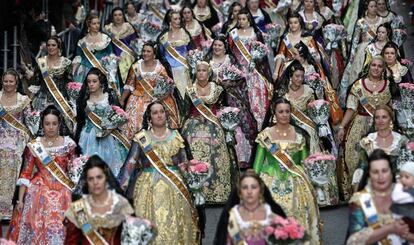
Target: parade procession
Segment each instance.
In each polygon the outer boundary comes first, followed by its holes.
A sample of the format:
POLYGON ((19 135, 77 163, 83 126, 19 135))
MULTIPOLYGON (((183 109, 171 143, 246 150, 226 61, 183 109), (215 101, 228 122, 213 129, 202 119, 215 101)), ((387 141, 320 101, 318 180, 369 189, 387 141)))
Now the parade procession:
POLYGON ((6 0, 1 3, 0 68, 0 245, 268 245, 291 244, 316 245, 414 245, 414 82, 412 78, 414 53, 414 0, 39 0, 6 0))

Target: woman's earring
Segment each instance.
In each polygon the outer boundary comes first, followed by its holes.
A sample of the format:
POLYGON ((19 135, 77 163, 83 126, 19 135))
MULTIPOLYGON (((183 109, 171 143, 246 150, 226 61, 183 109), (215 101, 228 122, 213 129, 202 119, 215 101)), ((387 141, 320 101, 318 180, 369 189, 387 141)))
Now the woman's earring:
POLYGON ((389 127, 391 131, 392 130, 394 129, 394 125, 393 122, 391 122, 389 127))
POLYGON ((277 119, 275 115, 274 116, 273 114, 272 119, 273 124, 277 124, 277 119))

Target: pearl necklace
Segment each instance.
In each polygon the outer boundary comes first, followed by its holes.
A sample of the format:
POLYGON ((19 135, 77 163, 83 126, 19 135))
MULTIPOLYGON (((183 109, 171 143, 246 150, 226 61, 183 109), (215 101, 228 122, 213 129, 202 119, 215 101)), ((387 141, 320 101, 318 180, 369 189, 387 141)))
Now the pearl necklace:
POLYGON ((165 131, 161 136, 157 136, 154 131, 152 127, 151 129, 152 135, 155 137, 153 138, 160 139, 165 139, 165 136, 166 138, 168 132, 168 128, 166 126, 165 131))
POLYGON ((282 131, 276 128, 276 133, 279 135, 283 135, 281 136, 286 137, 288 134, 290 130, 290 128, 286 129, 288 130, 282 131))
POLYGON ((108 192, 107 198, 106 199, 102 204, 96 203, 97 202, 93 199, 92 195, 89 195, 88 197, 89 203, 93 206, 97 208, 102 208, 108 206, 109 202, 110 202, 111 198, 112 197, 111 192, 108 192))

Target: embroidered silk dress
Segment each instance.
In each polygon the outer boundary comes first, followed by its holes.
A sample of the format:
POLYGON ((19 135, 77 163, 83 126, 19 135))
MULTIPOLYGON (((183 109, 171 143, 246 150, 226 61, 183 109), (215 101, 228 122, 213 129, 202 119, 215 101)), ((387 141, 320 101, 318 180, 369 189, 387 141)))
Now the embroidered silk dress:
MULTIPOLYGON (((23 153, 30 136, 15 128, 3 119, 0 119, 0 214, 1 220, 11 220, 13 208, 12 202, 15 191, 16 183, 21 169, 23 153)), ((23 125, 27 125, 26 120, 29 116, 30 110, 30 99, 26 96, 17 93, 17 103, 12 106, 3 106, 0 104, 3 108, 23 125)), ((3 91, 0 91, 0 98, 2 97, 3 91)))
MULTIPOLYGON (((125 110, 128 114, 130 119, 126 124, 122 126, 122 131, 130 141, 134 136, 142 127, 142 122, 144 113, 148 104, 152 102, 155 98, 153 96, 154 90, 153 90, 156 85, 158 76, 168 79, 168 75, 162 64, 157 59, 154 71, 148 72, 144 72, 142 69, 143 60, 140 60, 134 63, 130 69, 127 83, 124 89, 129 89, 131 92, 125 110), (147 87, 148 84, 151 87, 147 87), (145 81, 141 80, 145 79, 145 81)), ((166 107, 170 122, 170 126, 175 129, 180 127, 180 116, 177 103, 172 93, 165 98, 164 97, 163 102, 166 107)))
MULTIPOLYGON (((24 166, 16 185, 25 185, 27 189, 25 193, 22 212, 15 212, 10 225, 8 237, 17 244, 38 245, 59 245, 64 243, 66 234, 66 229, 63 224, 64 214, 68 208, 71 201, 71 191, 54 177, 49 170, 45 168, 38 158, 36 158, 28 148, 26 148, 24 158, 24 166)), ((63 145, 58 147, 46 147, 46 149, 63 171, 67 173, 69 162, 75 158, 76 143, 66 135, 63 145)), ((35 140, 40 143, 40 137, 35 140)))
MULTIPOLYGON (((177 188, 170 182, 170 178, 160 172, 150 161, 139 144, 139 133, 135 136, 134 141, 127 159, 122 169, 119 179, 121 186, 125 188, 128 184, 133 194, 134 209, 137 216, 150 220, 154 224, 157 229, 157 235, 155 239, 151 244, 157 245, 172 244, 197 244, 198 222, 198 218, 192 216, 193 204, 188 202, 177 188), (139 175, 131 174, 137 169, 141 170, 139 175)), ((162 140, 158 139, 149 131, 142 131, 148 143, 151 144, 164 165, 176 176, 180 179, 184 180, 179 171, 178 164, 187 162, 184 146, 184 140, 176 130, 168 130, 167 138, 162 140)))
POLYGON ((297 132, 294 141, 288 141, 272 140, 270 137, 270 128, 265 128, 257 137, 256 142, 258 143, 256 157, 253 168, 260 176, 272 194, 273 199, 281 206, 288 216, 293 216, 305 229, 310 238, 310 244, 321 244, 322 236, 320 232, 320 220, 318 207, 314 189, 302 167, 304 159, 308 156, 308 152, 304 136, 297 132), (269 152, 268 148, 269 144, 274 145, 280 149, 293 160, 292 165, 280 162, 269 152))
MULTIPOLYGON (((235 160, 235 156, 231 155, 230 146, 226 144, 225 133, 222 127, 215 124, 202 115, 192 103, 190 98, 187 97, 186 102, 190 104, 188 117, 183 125, 182 132, 183 137, 188 141, 193 158, 200 161, 209 163, 212 168, 211 178, 207 181, 209 185, 204 188, 204 193, 206 198, 206 202, 212 204, 221 204, 226 202, 234 182, 237 173, 235 160)), ((188 89, 186 93, 192 93, 194 90, 196 94, 212 112, 215 116, 223 106, 223 88, 210 81, 211 90, 209 95, 205 96, 198 96, 195 86, 188 89)))

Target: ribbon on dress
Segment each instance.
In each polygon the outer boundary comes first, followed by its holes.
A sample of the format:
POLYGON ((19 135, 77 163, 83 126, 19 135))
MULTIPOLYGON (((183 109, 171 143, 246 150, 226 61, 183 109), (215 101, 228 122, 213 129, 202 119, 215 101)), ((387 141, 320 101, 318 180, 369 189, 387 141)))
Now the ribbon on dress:
POLYGON ((135 53, 124 43, 119 39, 112 33, 109 33, 109 37, 110 36, 113 43, 124 52, 128 54, 134 58, 135 60, 135 53))
MULTIPOLYGON (((129 150, 131 146, 131 145, 127 137, 123 134, 117 129, 113 129, 111 132, 111 135, 117 139, 125 148, 129 150)), ((102 123, 102 119, 95 113, 90 110, 89 111, 87 114, 88 117, 95 126, 101 130, 103 130, 101 125, 102 123)))
POLYGON ((301 111, 296 109, 297 108, 293 106, 291 112, 293 118, 301 123, 311 130, 316 131, 316 124, 307 116, 301 111))
POLYGON ((163 19, 164 21, 164 17, 165 15, 160 12, 155 8, 154 7, 152 4, 148 4, 148 6, 149 10, 153 12, 158 19, 162 21, 163 19))
POLYGON ((96 231, 93 226, 89 220, 89 215, 87 214, 85 202, 84 198, 81 199, 72 203, 71 206, 72 211, 75 217, 79 227, 81 228, 82 232, 89 242, 90 244, 99 245, 109 245, 109 244, 100 233, 96 231))
POLYGON ((81 42, 80 46, 87 59, 93 66, 94 67, 98 69, 104 74, 107 76, 108 80, 109 83, 112 89, 116 94, 119 99, 121 96, 114 81, 111 78, 109 74, 102 65, 88 48, 85 42, 81 42))
POLYGON ((188 69, 189 69, 189 65, 186 58, 181 55, 167 40, 164 44, 163 44, 168 54, 174 58, 177 61, 188 69))
POLYGON ((74 112, 67 101, 61 93, 51 76, 49 74, 45 58, 40 58, 36 60, 38 64, 43 78, 46 85, 49 91, 55 100, 56 102, 65 114, 72 122, 72 123, 76 123, 76 117, 74 112))
MULTIPOLYGON (((193 221, 196 225, 198 222, 198 216, 197 211, 192 204, 191 196, 183 180, 172 171, 168 169, 166 165, 158 155, 157 151, 153 147, 150 140, 145 130, 141 130, 133 139, 138 143, 141 148, 153 167, 177 189, 187 202, 188 206, 190 207, 193 221)), ((180 137, 183 142, 183 140, 176 130, 176 137, 180 137)))
POLYGON ((197 97, 196 92, 194 87, 190 87, 192 88, 187 88, 187 93, 189 96, 192 102, 192 103, 200 114, 210 121, 216 125, 220 127, 222 127, 222 126, 219 120, 207 106, 206 106, 201 98, 197 97))
POLYGON ((240 232, 240 228, 236 218, 237 213, 236 215, 234 208, 230 210, 229 214, 229 224, 227 228, 229 236, 231 237, 233 244, 242 245, 248 245, 243 239, 241 236, 240 232))
MULTIPOLYGON (((237 32, 239 30, 236 28, 231 31, 231 36, 234 41, 235 45, 246 61, 249 63, 253 61, 253 59, 249 51, 240 39, 237 32)), ((266 78, 255 68, 254 67, 254 72, 262 79, 266 88, 268 92, 268 97, 269 99, 272 97, 273 89, 272 91, 272 86, 266 78)))
POLYGON ((25 134, 30 138, 34 138, 33 137, 32 133, 28 130, 26 126, 25 126, 12 115, 6 111, 4 107, 0 105, 0 120, 4 120, 6 122, 11 126, 16 129, 25 134))
POLYGON ((59 181, 59 182, 70 190, 73 191, 75 187, 75 185, 72 181, 50 155, 46 149, 39 140, 33 140, 33 141, 27 144, 32 153, 43 165, 52 175, 53 177, 59 181))
MULTIPOLYGON (((136 77, 139 83, 142 87, 143 89, 152 100, 154 100, 153 93, 154 88, 151 86, 150 82, 149 82, 144 78, 141 75, 138 68, 138 64, 134 64, 133 67, 136 77)), ((161 101, 161 102, 167 110, 170 116, 176 114, 172 107, 166 103, 162 100, 161 101)), ((177 122, 173 116, 172 116, 168 119, 172 120, 172 124, 177 128, 179 128, 179 122, 177 122)))
POLYGON ((359 88, 356 95, 358 98, 361 105, 370 116, 373 117, 375 111, 375 107, 369 103, 368 99, 367 98, 363 93, 362 88, 359 88))
POLYGON ((368 29, 366 33, 367 33, 372 37, 370 38, 375 38, 376 34, 376 32, 371 29, 371 28, 365 19, 362 19, 362 23, 368 26, 368 29))

